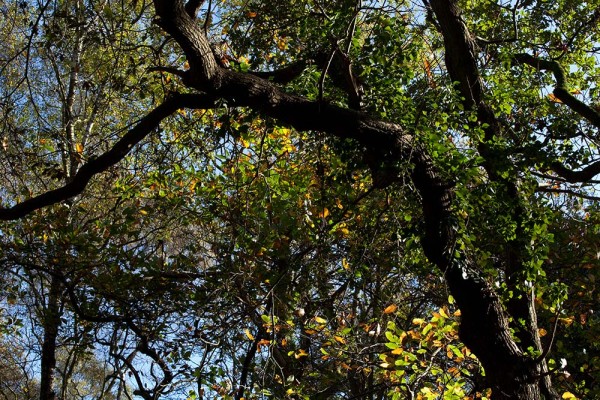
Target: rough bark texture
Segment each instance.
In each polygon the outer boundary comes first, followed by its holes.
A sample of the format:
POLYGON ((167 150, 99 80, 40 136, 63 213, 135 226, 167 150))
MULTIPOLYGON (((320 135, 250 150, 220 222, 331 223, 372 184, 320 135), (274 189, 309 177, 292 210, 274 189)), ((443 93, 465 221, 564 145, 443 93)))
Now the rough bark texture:
POLYGON ((42 346, 40 378, 40 400, 55 400, 56 394, 54 384, 54 376, 56 368, 56 351, 58 331, 61 323, 60 316, 60 298, 61 284, 58 278, 51 278, 47 304, 45 306, 43 318, 44 337, 42 346))

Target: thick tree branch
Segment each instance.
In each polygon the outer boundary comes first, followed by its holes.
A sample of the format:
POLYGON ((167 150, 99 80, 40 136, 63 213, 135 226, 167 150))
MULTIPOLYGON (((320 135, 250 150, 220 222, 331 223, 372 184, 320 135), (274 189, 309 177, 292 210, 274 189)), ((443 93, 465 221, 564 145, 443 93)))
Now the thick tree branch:
POLYGON ((209 42, 203 31, 199 27, 194 19, 187 12, 182 1, 153 0, 157 14, 156 23, 172 36, 182 48, 188 59, 190 66, 189 76, 194 78, 195 87, 212 88, 215 84, 214 80, 220 69, 209 42))
POLYGON ((269 80, 275 83, 282 84, 286 84, 290 82, 299 76, 306 68, 308 64, 305 60, 301 60, 296 62, 292 63, 285 67, 273 71, 259 72, 252 72, 250 73, 261 78, 269 80))
POLYGON ((574 111, 586 119, 596 127, 600 129, 600 113, 573 96, 568 89, 566 75, 560 64, 556 61, 544 60, 525 53, 514 55, 513 60, 515 63, 528 65, 539 71, 552 71, 556 81, 556 86, 553 93, 557 98, 574 111))
POLYGON ((198 13, 204 2, 204 0, 190 0, 185 4, 185 9, 188 15, 193 18, 196 18, 198 13))
MULTIPOLYGON (((525 53, 521 53, 513 56, 513 62, 517 64, 526 64, 539 71, 549 71, 553 73, 556 81, 556 86, 553 91, 554 96, 578 114, 589 121, 591 124, 600 129, 600 113, 595 110, 578 99, 568 90, 566 74, 561 66, 557 61, 551 60, 544 60, 525 53)), ((587 182, 600 173, 600 162, 594 163, 583 169, 578 171, 574 171, 557 162, 553 162, 549 166, 555 173, 570 183, 587 182)))
POLYGON ((574 171, 566 167, 562 164, 558 162, 553 162, 550 166, 552 170, 566 181, 570 183, 574 183, 587 182, 593 179, 596 175, 600 174, 600 160, 578 171, 574 171))
POLYGON ((0 209, 0 220, 13 220, 21 218, 36 210, 68 199, 82 193, 93 176, 106 170, 120 161, 130 152, 133 147, 159 126, 160 122, 180 108, 210 108, 214 106, 214 100, 209 96, 198 94, 177 94, 170 97, 143 118, 131 129, 107 152, 85 163, 73 178, 71 182, 61 187, 28 199, 9 208, 0 209))
POLYGON ((584 193, 578 192, 574 190, 570 189, 557 189, 545 187, 541 187, 536 190, 538 192, 552 193, 561 194, 565 194, 581 198, 587 200, 596 201, 600 201, 600 197, 591 195, 584 193))
POLYGON ((172 74, 178 76, 182 78, 185 78, 185 71, 174 67, 160 66, 156 66, 158 67, 154 67, 148 68, 149 73, 150 72, 163 72, 172 74))

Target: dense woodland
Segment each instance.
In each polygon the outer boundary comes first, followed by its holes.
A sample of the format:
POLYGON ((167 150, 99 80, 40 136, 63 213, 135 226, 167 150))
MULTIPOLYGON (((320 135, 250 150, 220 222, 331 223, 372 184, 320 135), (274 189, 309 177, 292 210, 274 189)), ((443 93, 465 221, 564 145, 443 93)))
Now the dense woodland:
POLYGON ((133 0, 0 0, 0 400, 183 399, 536 399, 600 399, 600 294, 596 285, 600 279, 600 149, 600 3, 596 0, 405 0, 133 0))

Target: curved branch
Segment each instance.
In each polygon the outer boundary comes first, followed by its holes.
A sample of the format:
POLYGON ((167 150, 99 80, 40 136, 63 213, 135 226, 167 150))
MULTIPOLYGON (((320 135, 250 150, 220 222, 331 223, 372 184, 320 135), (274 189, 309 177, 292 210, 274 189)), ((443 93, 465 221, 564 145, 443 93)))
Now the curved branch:
POLYGON ((596 127, 600 129, 600 113, 573 96, 567 88, 567 81, 565 72, 559 63, 553 60, 544 60, 525 53, 520 53, 513 56, 513 63, 526 64, 539 71, 552 71, 556 81, 556 86, 553 93, 556 97, 575 112, 587 120, 596 127))
POLYGON ((554 162, 549 166, 555 173, 561 177, 566 181, 570 183, 574 183, 587 182, 591 180, 596 175, 600 174, 600 161, 598 161, 578 171, 574 171, 566 167, 558 162, 554 162))
POLYGON ((190 16, 181 0, 174 1, 158 0, 154 0, 154 4, 157 15, 156 23, 173 37, 181 47, 188 58, 190 69, 194 74, 199 83, 203 83, 210 87, 212 82, 216 77, 219 67, 209 42, 203 31, 200 30, 194 18, 190 16))
POLYGON ((211 97, 200 94, 177 94, 170 97, 144 117, 117 142, 110 150, 96 158, 92 159, 83 165, 69 183, 61 187, 36 196, 8 208, 0 209, 0 220, 13 220, 21 218, 38 209, 66 200, 82 193, 93 176, 106 170, 120 161, 130 152, 133 147, 159 126, 160 122, 180 108, 209 108, 214 107, 214 101, 211 97))

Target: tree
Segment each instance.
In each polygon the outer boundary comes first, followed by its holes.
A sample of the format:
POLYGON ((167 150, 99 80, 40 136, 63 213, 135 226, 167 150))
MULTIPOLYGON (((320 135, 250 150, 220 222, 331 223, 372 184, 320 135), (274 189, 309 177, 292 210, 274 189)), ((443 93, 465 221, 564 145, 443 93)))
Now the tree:
POLYGON ((584 294, 597 261, 590 246, 596 234, 595 177, 600 171, 597 151, 598 109, 598 6, 574 1, 486 3, 453 0, 308 2, 234 1, 226 3, 154 0, 152 4, 96 2, 1 3, 5 16, 1 86, 5 184, 1 213, 5 257, 14 276, 43 276, 39 284, 16 284, 38 290, 46 305, 37 322, 43 327, 41 398, 53 398, 52 378, 63 319, 67 316, 98 338, 92 342, 108 348, 115 372, 130 371, 138 395, 149 400, 196 383, 196 396, 209 389, 240 399, 258 389, 280 396, 381 396, 395 388, 405 395, 434 396, 435 374, 446 371, 447 397, 491 389, 493 399, 555 399, 596 394, 593 354, 575 355, 574 346, 593 350, 595 296, 584 294), (560 379, 563 358, 573 360, 580 373, 574 382, 560 379), (366 350, 387 343, 391 353, 383 356, 386 371, 375 372, 377 357, 366 350), (233 361, 209 372, 206 361, 214 357, 233 361), (472 351, 486 375, 471 366, 460 367, 472 351), (60 111, 45 101, 55 91, 62 93, 60 111), (455 343, 451 315, 460 318, 460 344, 455 343), (458 312, 451 313, 442 294, 445 285, 458 312), (448 371, 476 375, 467 384, 448 371), (150 361, 149 372, 135 363, 136 356, 150 361), (315 380, 316 374, 333 365, 337 371, 315 380), (51 70, 59 84, 55 87, 43 79, 51 70), (414 372, 402 385, 397 381, 409 368, 414 372), (398 348, 408 352, 397 364, 398 348))

